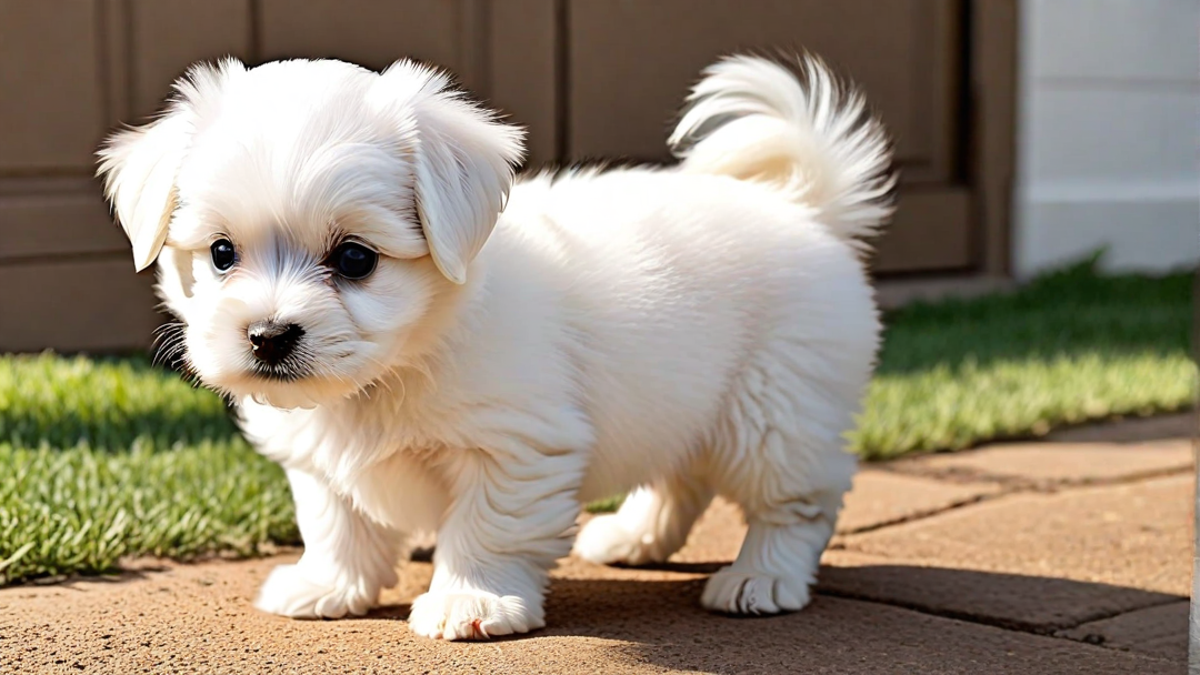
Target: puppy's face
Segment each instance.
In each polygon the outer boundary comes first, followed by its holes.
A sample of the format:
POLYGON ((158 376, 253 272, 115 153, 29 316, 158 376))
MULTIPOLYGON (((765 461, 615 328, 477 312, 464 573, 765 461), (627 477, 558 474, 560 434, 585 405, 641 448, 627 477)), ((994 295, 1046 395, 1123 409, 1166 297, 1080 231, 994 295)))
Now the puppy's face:
POLYGON ((436 340, 441 319, 495 223, 521 151, 520 133, 448 90, 445 76, 405 61, 379 75, 335 60, 277 62, 249 70, 234 60, 216 66, 195 68, 176 85, 178 96, 163 118, 146 127, 117 134, 100 153, 108 194, 131 241, 139 270, 159 259, 159 293, 183 324, 183 357, 206 385, 234 396, 249 396, 282 407, 308 406, 355 393, 436 340))

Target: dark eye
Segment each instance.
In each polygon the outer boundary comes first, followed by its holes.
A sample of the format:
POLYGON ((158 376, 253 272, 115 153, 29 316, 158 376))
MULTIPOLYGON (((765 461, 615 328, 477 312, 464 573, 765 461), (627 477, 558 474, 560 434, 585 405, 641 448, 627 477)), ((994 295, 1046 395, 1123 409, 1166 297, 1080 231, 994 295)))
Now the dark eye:
POLYGON ((211 257, 214 267, 220 271, 227 271, 236 263, 236 253, 232 242, 227 239, 219 239, 210 246, 211 257))
POLYGON ((374 251, 356 242, 346 242, 335 248, 329 259, 330 266, 342 277, 353 280, 360 280, 369 276, 375 269, 378 256, 374 251))

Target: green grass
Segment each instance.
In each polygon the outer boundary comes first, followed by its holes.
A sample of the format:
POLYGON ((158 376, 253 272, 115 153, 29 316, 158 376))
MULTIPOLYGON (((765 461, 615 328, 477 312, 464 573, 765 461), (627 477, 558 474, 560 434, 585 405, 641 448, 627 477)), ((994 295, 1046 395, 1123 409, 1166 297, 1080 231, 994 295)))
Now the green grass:
POLYGON ((858 431, 851 436, 852 448, 865 459, 883 459, 911 452, 962 449, 990 439, 1041 435, 1055 427, 1116 416, 1152 414, 1189 408, 1195 400, 1198 373, 1190 356, 1193 275, 1181 273, 1159 278, 1132 276, 1100 277, 1094 272, 1095 258, 1037 279, 1014 294, 910 306, 884 316, 887 329, 877 374, 869 393, 858 431))
POLYGON ((239 435, 221 398, 191 387, 172 373, 152 368, 146 359, 91 359, 38 355, 0 358, 0 585, 32 578, 112 571, 123 555, 153 555, 187 559, 214 554, 255 555, 277 543, 299 542, 289 491, 280 468, 255 454, 239 435))
MULTIPOLYGON (((214 555, 255 555, 298 540, 289 493, 280 469, 253 453, 238 433, 222 400, 138 359, 86 359, 42 355, 0 357, 0 585, 42 577, 114 571, 122 555, 154 555, 185 559, 214 555)), ((1197 373, 1189 358, 1192 278, 1182 274, 1161 278, 1097 277, 1089 262, 1043 278, 1012 295, 907 307, 884 317, 888 327, 879 370, 851 448, 868 460, 914 452, 959 449, 992 439, 1036 435, 1057 426, 1119 415, 1139 415, 1180 409, 1193 404, 1197 373)), ((615 508, 619 498, 593 506, 598 510, 615 508)))

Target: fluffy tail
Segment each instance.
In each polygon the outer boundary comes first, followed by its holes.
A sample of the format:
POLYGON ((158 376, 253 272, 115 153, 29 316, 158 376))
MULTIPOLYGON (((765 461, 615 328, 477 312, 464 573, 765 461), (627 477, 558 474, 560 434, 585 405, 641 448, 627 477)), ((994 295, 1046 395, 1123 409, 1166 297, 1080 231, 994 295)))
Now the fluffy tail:
POLYGON ((850 242, 873 236, 893 211, 896 176, 891 167, 891 146, 881 122, 868 111, 862 92, 837 78, 820 58, 809 56, 798 58, 798 75, 777 63, 757 56, 730 56, 705 70, 703 79, 692 90, 685 113, 668 141, 673 153, 683 160, 681 169, 686 172, 730 175, 739 179, 768 182, 786 192, 794 202, 806 204, 820 210, 822 221, 839 237, 850 242))

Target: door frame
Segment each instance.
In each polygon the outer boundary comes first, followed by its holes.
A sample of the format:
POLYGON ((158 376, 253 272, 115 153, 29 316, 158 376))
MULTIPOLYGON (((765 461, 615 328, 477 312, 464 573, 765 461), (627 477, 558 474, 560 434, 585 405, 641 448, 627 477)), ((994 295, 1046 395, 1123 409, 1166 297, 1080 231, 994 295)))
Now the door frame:
POLYGON ((980 276, 1010 278, 1012 274, 1011 257, 1013 198, 1016 155, 1016 121, 1019 11, 1018 0, 970 0, 967 6, 969 75, 965 138, 970 139, 966 156, 966 178, 974 197, 973 256, 976 262, 976 274, 980 276))

